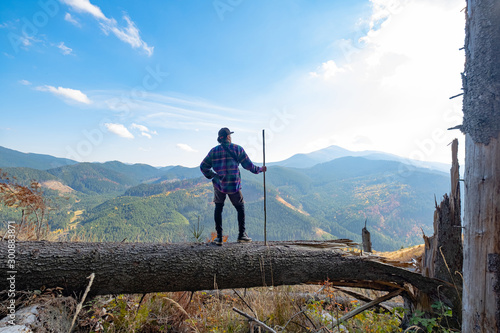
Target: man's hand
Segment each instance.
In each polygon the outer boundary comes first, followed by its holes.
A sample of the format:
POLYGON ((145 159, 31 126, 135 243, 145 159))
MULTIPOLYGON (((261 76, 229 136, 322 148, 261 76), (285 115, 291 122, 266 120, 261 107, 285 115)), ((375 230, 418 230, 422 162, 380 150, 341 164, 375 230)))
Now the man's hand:
POLYGON ((265 166, 262 167, 262 172, 266 172, 267 171, 267 167, 265 166))

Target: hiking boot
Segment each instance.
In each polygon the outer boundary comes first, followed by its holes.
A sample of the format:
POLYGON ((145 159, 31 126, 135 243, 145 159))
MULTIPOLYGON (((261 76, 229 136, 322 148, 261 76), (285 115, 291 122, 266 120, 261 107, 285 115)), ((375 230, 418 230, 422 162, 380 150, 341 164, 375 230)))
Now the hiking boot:
POLYGON ((217 245, 220 246, 224 245, 223 244, 223 240, 222 236, 220 237, 215 238, 213 242, 217 245))
POLYGON ((242 243, 242 242, 244 243, 251 242, 252 240, 246 233, 242 233, 244 234, 238 236, 237 242, 242 243))

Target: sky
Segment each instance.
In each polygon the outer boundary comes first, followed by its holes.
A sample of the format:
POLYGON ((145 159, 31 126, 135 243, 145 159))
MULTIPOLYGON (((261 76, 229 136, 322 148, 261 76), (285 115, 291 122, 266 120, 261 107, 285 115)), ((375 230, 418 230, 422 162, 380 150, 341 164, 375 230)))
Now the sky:
POLYGON ((451 163, 449 142, 459 137, 460 156, 463 160, 463 135, 457 130, 446 130, 462 123, 462 97, 450 98, 461 93, 461 73, 464 67, 464 0, 272 0, 208 0, 204 1, 160 0, 133 1, 129 0, 1 0, 0 5, 0 146, 25 152, 45 154, 88 162, 118 161, 163 166, 174 165, 197 166, 216 142, 218 130, 223 127, 231 128, 233 142, 242 146, 256 164, 263 161, 262 131, 265 130, 266 161, 280 161, 298 153, 307 153, 333 145, 356 151, 377 150, 417 160, 451 163))

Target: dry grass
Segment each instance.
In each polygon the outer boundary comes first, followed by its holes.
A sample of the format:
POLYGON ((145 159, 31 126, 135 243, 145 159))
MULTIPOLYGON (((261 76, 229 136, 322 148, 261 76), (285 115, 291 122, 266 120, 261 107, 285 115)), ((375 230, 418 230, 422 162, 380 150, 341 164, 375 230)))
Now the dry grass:
MULTIPOLYGON (((235 307, 280 332, 337 332, 330 319, 340 318, 354 307, 360 306, 358 302, 326 283, 323 285, 309 285, 266 287, 247 289, 165 293, 156 293, 141 295, 115 295, 99 296, 87 301, 78 315, 74 332, 108 332, 112 333, 157 332, 249 332, 251 324, 246 318, 233 311, 235 307)), ((36 332, 67 332, 72 318, 77 311, 77 301, 70 297, 62 297, 60 287, 49 290, 45 290, 26 293, 16 308, 37 304, 41 309, 36 332)), ((343 324, 351 332, 401 332, 398 327, 399 319, 392 313, 382 314, 371 309, 343 324)), ((370 295, 373 299, 378 295, 370 295)))
MULTIPOLYGON (((327 285, 323 286, 294 286, 267 287, 235 290, 164 293, 138 295, 100 296, 87 303, 78 320, 79 325, 77 332, 195 332, 249 332, 252 323, 231 309, 236 308, 244 312, 280 332, 335 332, 335 327, 332 327, 331 318, 339 318, 359 302, 345 302, 345 295, 327 285)), ((359 318, 345 325, 352 332, 385 332, 398 331, 399 320, 391 314, 384 315, 371 311, 369 325, 366 321, 362 330, 359 318), (381 331, 375 327, 386 327, 381 331), (378 316, 385 316, 377 322, 378 316), (370 330, 370 325, 376 328, 370 330)))
POLYGON ((392 260, 404 262, 408 262, 413 259, 418 260, 419 256, 420 258, 424 252, 424 244, 420 244, 415 246, 391 252, 374 252, 378 255, 386 258, 392 260))

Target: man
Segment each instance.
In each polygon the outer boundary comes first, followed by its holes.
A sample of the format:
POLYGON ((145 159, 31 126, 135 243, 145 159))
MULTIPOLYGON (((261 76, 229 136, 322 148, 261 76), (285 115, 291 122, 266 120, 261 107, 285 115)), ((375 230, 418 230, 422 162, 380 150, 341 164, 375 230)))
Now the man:
POLYGON ((246 169, 255 174, 267 171, 266 167, 259 167, 253 164, 244 150, 241 146, 231 143, 231 134, 234 134, 227 127, 219 129, 217 141, 221 144, 211 149, 200 165, 201 171, 205 177, 212 180, 214 188, 214 198, 215 208, 214 217, 217 236, 215 243, 220 246, 223 244, 222 213, 225 200, 227 195, 237 211, 239 232, 237 242, 251 242, 251 238, 245 233, 245 214, 243 197, 241 191, 241 180, 239 168, 239 163, 246 169))

